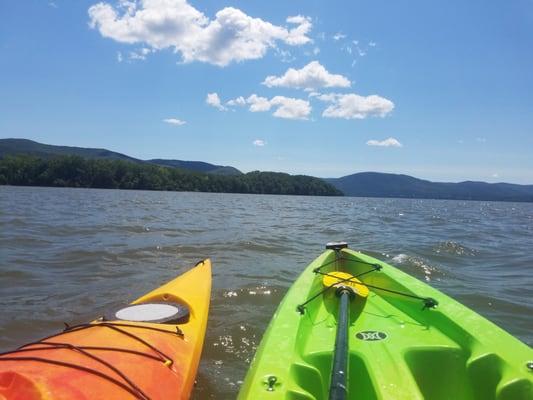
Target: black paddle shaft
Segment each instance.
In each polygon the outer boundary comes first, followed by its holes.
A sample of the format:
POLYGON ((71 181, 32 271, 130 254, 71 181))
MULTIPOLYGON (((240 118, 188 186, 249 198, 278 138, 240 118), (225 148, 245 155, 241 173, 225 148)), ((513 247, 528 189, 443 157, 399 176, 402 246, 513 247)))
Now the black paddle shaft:
POLYGON ((350 299, 353 295, 353 291, 349 288, 345 287, 341 287, 336 293, 340 296, 339 303, 339 311, 334 352, 334 357, 333 362, 329 395, 329 400, 345 400, 347 396, 348 353, 348 341, 349 339, 348 332, 350 309, 350 299))

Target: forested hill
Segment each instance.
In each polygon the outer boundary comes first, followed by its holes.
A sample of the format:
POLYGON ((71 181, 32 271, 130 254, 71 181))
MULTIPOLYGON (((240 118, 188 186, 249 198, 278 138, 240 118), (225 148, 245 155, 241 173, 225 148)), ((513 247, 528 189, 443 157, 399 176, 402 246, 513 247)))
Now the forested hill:
POLYGON ((0 139, 0 158, 10 155, 16 155, 25 154, 43 158, 51 158, 59 156, 72 155, 79 156, 84 158, 99 159, 111 159, 124 160, 134 162, 140 162, 142 161, 123 154, 105 149, 97 148, 90 148, 50 145, 41 143, 26 139, 17 139, 9 138, 7 139, 0 139))
POLYGON ((173 167, 168 167, 146 163, 141 163, 112 159, 94 159, 77 156, 62 156, 54 158, 42 158, 25 155, 9 156, 0 159, 0 184, 31 186, 47 186, 126 189, 215 192, 236 193, 270 194, 337 196, 343 193, 321 179, 308 176, 256 171, 238 175, 228 175, 206 174, 173 167))
POLYGON ((229 166, 221 166, 199 161, 186 161, 178 160, 156 159, 151 159, 146 162, 163 166, 174 167, 200 172, 207 173, 223 175, 239 175, 243 173, 236 168, 229 166))
POLYGON ((498 201, 510 201, 533 202, 533 185, 523 185, 503 183, 492 183, 467 181, 455 183, 432 182, 405 175, 370 172, 363 172, 338 178, 325 179, 330 183, 343 192, 346 196, 367 197, 386 197, 440 199, 469 200, 498 201))
POLYGON ((34 156, 41 158, 53 158, 58 156, 73 155, 89 159, 122 160, 138 163, 147 163, 166 166, 177 167, 193 171, 213 174, 230 175, 239 175, 243 173, 234 167, 217 165, 201 161, 192 161, 157 159, 147 160, 143 160, 131 157, 121 153, 99 148, 91 148, 51 145, 39 143, 28 139, 19 139, 9 138, 7 139, 0 139, 0 158, 10 155, 19 155, 24 154, 34 156))

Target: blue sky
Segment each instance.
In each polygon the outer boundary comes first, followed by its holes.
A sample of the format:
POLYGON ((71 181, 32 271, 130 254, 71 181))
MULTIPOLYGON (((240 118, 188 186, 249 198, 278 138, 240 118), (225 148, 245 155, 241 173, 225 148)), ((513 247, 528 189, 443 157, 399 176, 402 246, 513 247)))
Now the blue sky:
POLYGON ((106 148, 140 158, 165 158, 199 160, 236 167, 242 170, 273 170, 332 178, 366 170, 401 173, 438 181, 476 180, 533 184, 533 4, 532 0, 502 1, 293 1, 289 2, 235 1, 188 2, 175 0, 115 1, 4 1, 0 2, 0 137, 22 137, 53 144, 106 148))

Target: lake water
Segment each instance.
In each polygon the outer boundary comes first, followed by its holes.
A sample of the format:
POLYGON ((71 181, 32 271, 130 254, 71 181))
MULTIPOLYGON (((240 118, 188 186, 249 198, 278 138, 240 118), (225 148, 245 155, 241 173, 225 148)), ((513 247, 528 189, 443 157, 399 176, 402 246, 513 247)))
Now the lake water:
POLYGON ((0 187, 0 352, 63 329, 63 322, 82 323, 97 317, 107 310, 132 300, 184 271, 201 259, 209 257, 213 260, 213 289, 209 323, 194 399, 234 399, 251 358, 274 311, 287 289, 308 263, 322 252, 326 241, 345 240, 353 247, 386 261, 440 289, 480 313, 530 345, 533 341, 533 203, 513 203, 361 198, 341 198, 77 189, 0 187))

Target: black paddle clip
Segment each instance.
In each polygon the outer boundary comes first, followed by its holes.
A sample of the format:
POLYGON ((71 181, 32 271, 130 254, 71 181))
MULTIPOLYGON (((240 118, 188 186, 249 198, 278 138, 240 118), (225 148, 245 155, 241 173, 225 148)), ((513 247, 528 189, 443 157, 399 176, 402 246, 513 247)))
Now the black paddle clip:
POLYGON ((350 296, 349 297, 351 300, 355 298, 356 296, 356 294, 353 288, 349 286, 340 284, 342 285, 338 286, 335 292, 336 296, 339 297, 344 293, 346 293, 350 296))

